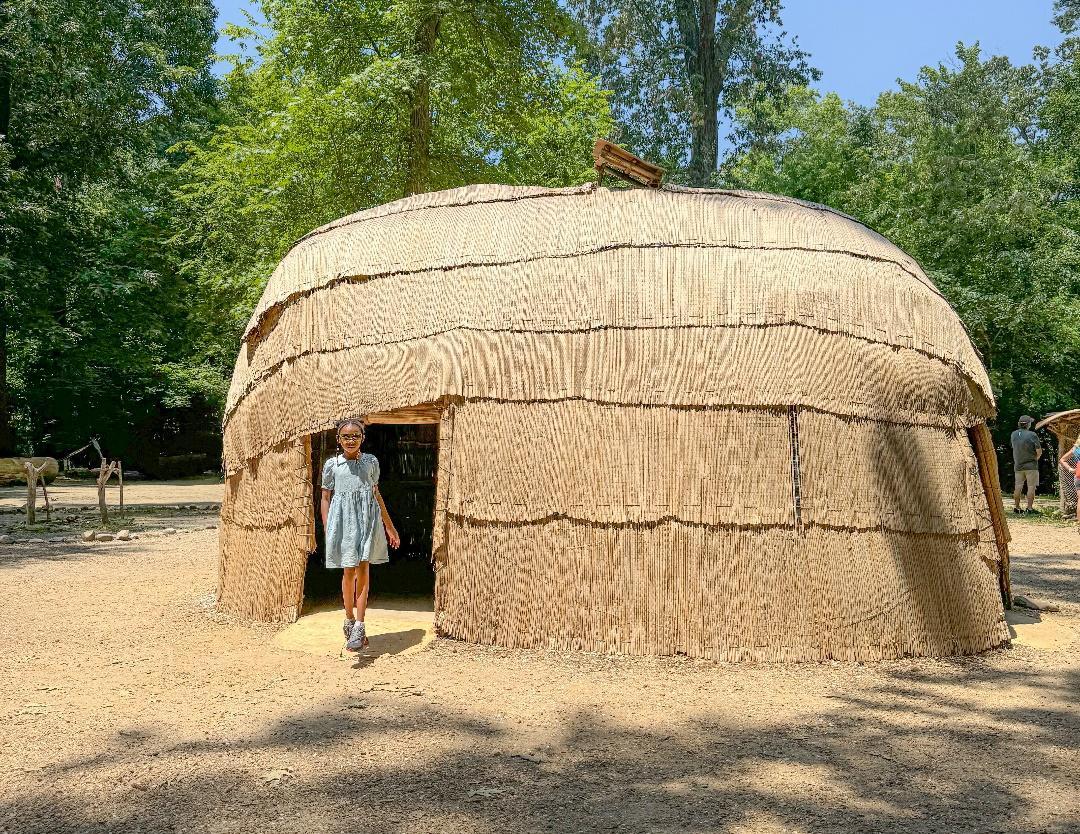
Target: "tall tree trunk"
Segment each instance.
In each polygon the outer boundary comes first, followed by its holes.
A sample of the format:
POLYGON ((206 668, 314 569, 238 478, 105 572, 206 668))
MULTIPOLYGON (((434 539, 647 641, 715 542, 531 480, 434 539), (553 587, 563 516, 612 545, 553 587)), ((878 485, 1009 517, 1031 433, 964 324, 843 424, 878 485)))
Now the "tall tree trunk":
MULTIPOLYGON (((7 296, 8 289, 6 276, 0 266, 0 456, 12 456, 15 452, 14 435, 11 424, 10 401, 7 382, 7 339, 8 323, 7 318, 10 305, 7 296)), ((10 144, 11 81, 11 69, 6 59, 0 58, 0 132, 4 142, 10 144)), ((0 0, 0 28, 6 23, 7 13, 6 4, 0 0)), ((9 252, 9 242, 6 234, 0 231, 0 250, 9 252)))
POLYGON ((406 176, 405 197, 427 191, 430 187, 430 148, 432 129, 432 118, 430 96, 429 60, 436 46, 442 20, 442 10, 432 9, 423 17, 417 30, 415 42, 416 55, 419 66, 419 75, 411 93, 410 122, 406 140, 406 176))
POLYGON ((718 133, 719 129, 717 108, 708 106, 709 101, 718 102, 719 92, 718 85, 714 91, 706 78, 700 93, 699 107, 695 108, 691 134, 692 141, 689 174, 691 184, 695 186, 708 186, 712 184, 711 177, 717 167, 719 152, 718 133))
POLYGON ((720 99, 733 54, 745 28, 752 20, 751 14, 757 0, 732 0, 718 30, 718 0, 675 0, 676 17, 684 66, 689 83, 693 108, 691 115, 691 157, 688 172, 691 185, 708 186, 718 165, 719 144, 718 136, 720 99))
MULTIPOLYGON (((4 136, 4 141, 11 143, 8 135, 10 127, 11 97, 11 74, 7 59, 0 59, 0 135, 4 136)), ((0 27, 5 21, 5 12, 3 8, 2 0, 0 0, 0 27)))
POLYGON ((0 456, 4 457, 15 456, 15 439, 11 424, 10 401, 8 394, 7 379, 7 326, 4 293, 3 280, 0 276, 0 456))

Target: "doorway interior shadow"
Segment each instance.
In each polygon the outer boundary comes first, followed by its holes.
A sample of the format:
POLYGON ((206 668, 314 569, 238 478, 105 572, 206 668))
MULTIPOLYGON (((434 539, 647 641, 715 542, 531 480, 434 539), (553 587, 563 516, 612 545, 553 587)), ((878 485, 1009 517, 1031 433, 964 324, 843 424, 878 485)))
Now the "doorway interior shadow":
MULTIPOLYGON (((379 489, 401 538, 401 547, 390 552, 390 563, 371 567, 372 605, 380 605, 386 593, 402 598, 417 597, 417 603, 400 606, 402 610, 433 610, 434 572, 431 560, 438 450, 438 424, 372 424, 367 426, 363 452, 374 455, 380 463, 379 489)), ((324 460, 338 453, 335 431, 331 430, 311 436, 312 488, 316 548, 309 556, 304 582, 303 614, 327 610, 327 606, 341 605, 341 570, 326 570, 324 558, 325 547, 320 508, 321 498, 321 473, 324 460)))

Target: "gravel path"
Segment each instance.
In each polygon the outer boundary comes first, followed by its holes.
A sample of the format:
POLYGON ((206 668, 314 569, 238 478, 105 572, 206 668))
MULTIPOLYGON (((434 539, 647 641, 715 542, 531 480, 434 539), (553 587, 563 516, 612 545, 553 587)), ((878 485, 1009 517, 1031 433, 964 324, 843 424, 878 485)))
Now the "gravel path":
POLYGON ((642 832, 1077 832, 1080 828, 1080 540, 1074 527, 1020 522, 1014 526, 1014 587, 1062 607, 1044 621, 1072 636, 1059 651, 1020 645, 975 658, 867 664, 739 665, 494 650, 439 640, 420 651, 363 664, 275 648, 270 627, 233 623, 210 609, 216 566, 216 532, 200 528, 128 543, 0 545, 0 831, 22 834, 81 832, 524 832, 619 831, 642 832))

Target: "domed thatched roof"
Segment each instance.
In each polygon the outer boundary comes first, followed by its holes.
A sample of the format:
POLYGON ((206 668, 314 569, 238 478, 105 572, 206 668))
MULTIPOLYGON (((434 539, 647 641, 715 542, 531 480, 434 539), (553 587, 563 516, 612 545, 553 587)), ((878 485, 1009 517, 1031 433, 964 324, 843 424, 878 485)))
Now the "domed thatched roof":
POLYGON ((413 197, 343 218, 308 234, 292 248, 271 276, 246 330, 226 409, 228 471, 284 438, 330 426, 341 413, 335 400, 321 410, 285 408, 278 419, 267 419, 263 402, 308 389, 314 401, 326 396, 328 364, 347 351, 353 376, 376 370, 387 387, 372 378, 348 395, 345 410, 381 411, 453 395, 532 399, 587 395, 616 401, 679 404, 805 405, 881 419, 964 424, 993 412, 993 397, 985 371, 957 315, 915 261, 874 231, 827 207, 760 193, 669 188, 661 190, 553 189, 481 185, 413 197), (557 353, 558 374, 531 372, 528 356, 542 356, 546 366, 557 353))

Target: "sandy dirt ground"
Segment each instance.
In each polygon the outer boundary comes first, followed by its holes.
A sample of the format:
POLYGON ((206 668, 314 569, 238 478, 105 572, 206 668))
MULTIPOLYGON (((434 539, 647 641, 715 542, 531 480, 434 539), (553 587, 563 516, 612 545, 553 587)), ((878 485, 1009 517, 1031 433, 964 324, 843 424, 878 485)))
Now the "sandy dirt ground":
MULTIPOLYGON (((171 481, 130 481, 125 484, 125 504, 134 506, 220 503, 224 494, 224 485, 219 477, 201 477, 171 481)), ((98 502, 96 482, 89 480, 73 480, 59 479, 47 486, 50 501, 61 509, 96 509, 98 502)), ((26 486, 0 486, 0 508, 11 510, 24 507, 26 500, 26 486)), ((119 486, 115 476, 106 487, 106 499, 110 507, 118 506, 119 499, 119 486)), ((38 513, 44 513, 44 498, 39 487, 38 502, 38 513)))
POLYGON ((1060 612, 1019 618, 1013 647, 970 658, 861 664, 746 665, 496 650, 429 638, 426 606, 390 600, 372 614, 374 657, 360 661, 339 655, 338 614, 328 610, 285 630, 237 623, 212 611, 217 539, 205 513, 172 511, 176 535, 149 535, 130 543, 35 542, 0 547, 0 831, 21 834, 81 832, 606 832, 1080 832, 1080 538, 1074 526, 1012 519, 1014 590, 1060 606, 1060 612))

